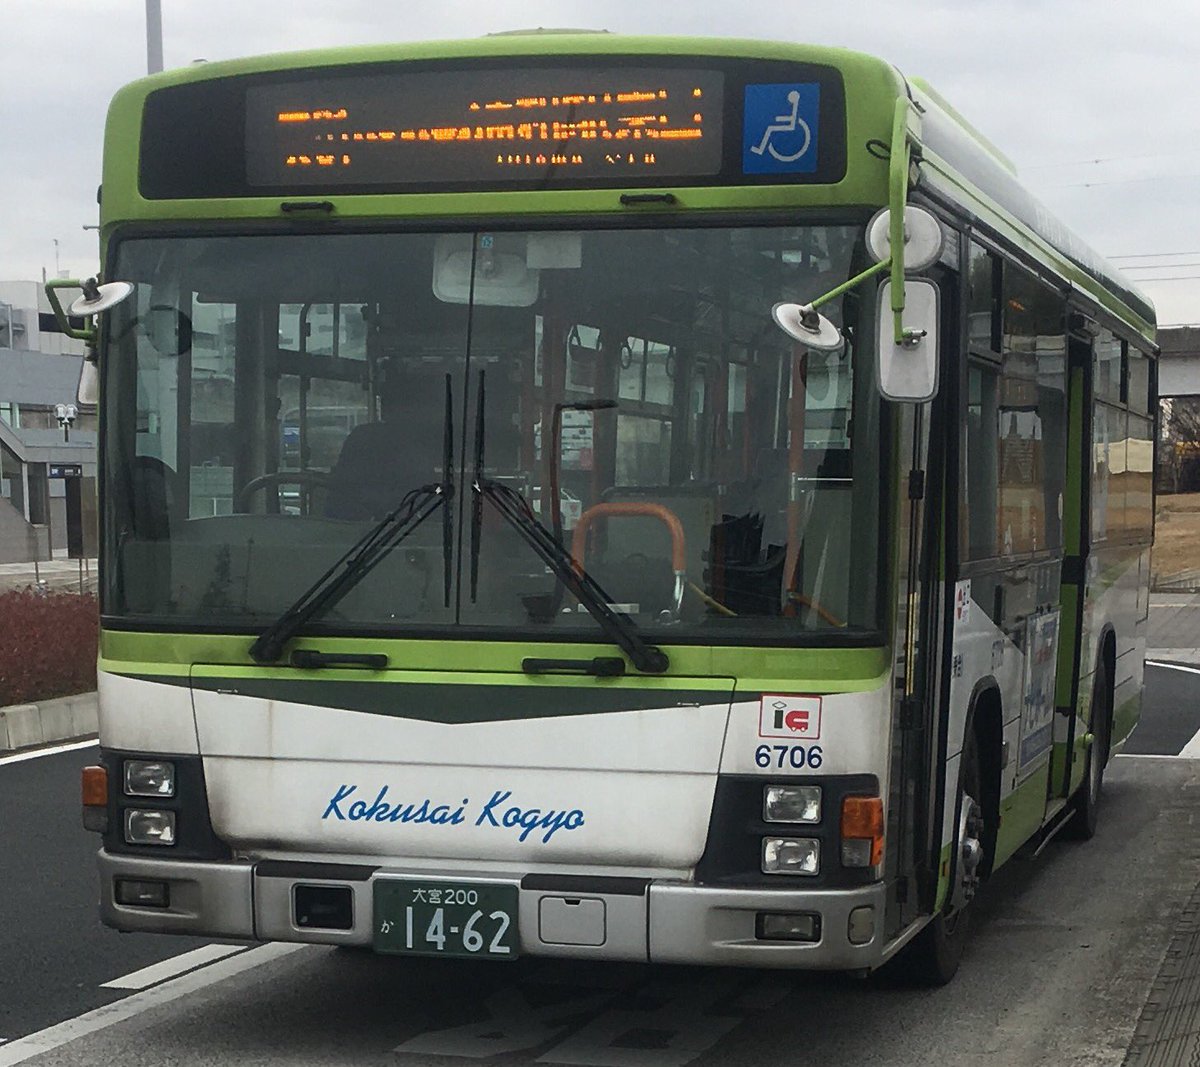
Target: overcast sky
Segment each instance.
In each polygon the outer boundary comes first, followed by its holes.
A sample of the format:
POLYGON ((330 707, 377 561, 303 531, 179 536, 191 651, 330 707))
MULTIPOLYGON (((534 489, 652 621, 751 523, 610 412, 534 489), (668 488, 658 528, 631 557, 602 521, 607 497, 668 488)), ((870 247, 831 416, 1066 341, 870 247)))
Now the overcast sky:
MULTIPOLYGON (((1119 261, 1156 266, 1134 272, 1157 305, 1161 323, 1200 323, 1200 280, 1150 280, 1188 275, 1200 279, 1200 7, 1195 0, 857 0, 768 4, 759 0, 703 0, 657 4, 641 0, 433 0, 162 0, 165 66, 322 46, 461 37, 530 26, 605 28, 615 32, 741 36, 839 45, 884 56, 909 74, 924 76, 1015 161, 1022 177, 1060 218, 1109 258, 1154 253, 1161 258, 1119 261)), ((96 236, 81 227, 95 221, 103 120, 114 90, 146 72, 144 0, 0 0, 0 279, 31 278, 55 271, 55 238, 61 269, 82 275, 97 270, 96 236)))

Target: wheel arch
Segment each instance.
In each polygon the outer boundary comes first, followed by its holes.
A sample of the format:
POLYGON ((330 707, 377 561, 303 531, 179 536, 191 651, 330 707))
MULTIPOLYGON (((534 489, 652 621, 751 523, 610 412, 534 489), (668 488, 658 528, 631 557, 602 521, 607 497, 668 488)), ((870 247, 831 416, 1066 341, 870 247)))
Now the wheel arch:
MULTIPOLYGON (((987 829, 981 873, 986 878, 991 872, 995 854, 996 832, 999 826, 1001 774, 1003 767, 1003 706, 1001 690, 995 678, 989 675, 979 680, 972 691, 969 702, 963 740, 964 746, 968 737, 974 736, 979 750, 982 795, 976 799, 982 808, 987 829)), ((956 826, 959 815, 956 811, 956 826)))
MULTIPOLYGON (((1107 689, 1104 712, 1107 730, 1106 735, 1110 740, 1104 755, 1105 765, 1108 761, 1113 727, 1116 650, 1116 638, 1115 631, 1111 624, 1106 623, 1102 629, 1098 638, 1098 652, 1095 665, 1095 671, 1106 670, 1107 689)), ((1093 705, 1089 710, 1089 728, 1094 734, 1096 723, 1096 710, 1094 700, 1093 705)))

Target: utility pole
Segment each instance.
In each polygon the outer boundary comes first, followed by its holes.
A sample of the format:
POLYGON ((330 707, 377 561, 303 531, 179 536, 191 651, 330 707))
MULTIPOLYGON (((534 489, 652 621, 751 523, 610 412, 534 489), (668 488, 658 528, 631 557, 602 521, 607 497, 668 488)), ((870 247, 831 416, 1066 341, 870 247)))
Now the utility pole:
POLYGON ((163 71, 162 17, 161 12, 161 0, 146 0, 146 22, 147 56, 148 74, 154 74, 163 71))

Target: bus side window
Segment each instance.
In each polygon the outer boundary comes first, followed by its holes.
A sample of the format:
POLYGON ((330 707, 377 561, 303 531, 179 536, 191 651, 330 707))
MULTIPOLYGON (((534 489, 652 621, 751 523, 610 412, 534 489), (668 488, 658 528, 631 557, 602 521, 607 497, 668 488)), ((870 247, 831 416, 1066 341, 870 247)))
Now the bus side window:
POLYGON ((999 369, 994 363, 971 359, 968 370, 968 376, 965 461, 963 475, 963 499, 966 511, 967 548, 966 559, 972 561, 994 558, 999 551, 997 523, 999 508, 999 369))

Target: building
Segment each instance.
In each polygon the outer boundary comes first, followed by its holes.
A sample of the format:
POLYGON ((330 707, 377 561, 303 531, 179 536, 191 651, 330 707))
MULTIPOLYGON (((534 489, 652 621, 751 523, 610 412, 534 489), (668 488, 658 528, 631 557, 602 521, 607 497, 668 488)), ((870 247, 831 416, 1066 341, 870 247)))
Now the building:
POLYGON ((1159 492, 1194 492, 1200 490, 1200 326, 1173 326, 1160 328, 1157 337, 1161 350, 1158 366, 1158 389, 1160 400, 1160 430, 1157 460, 1156 485, 1159 492))
POLYGON ((97 442, 95 414, 81 413, 65 434, 55 407, 74 402, 85 346, 62 333, 39 282, 0 282, 0 563, 51 559, 51 554, 94 554, 97 442))

